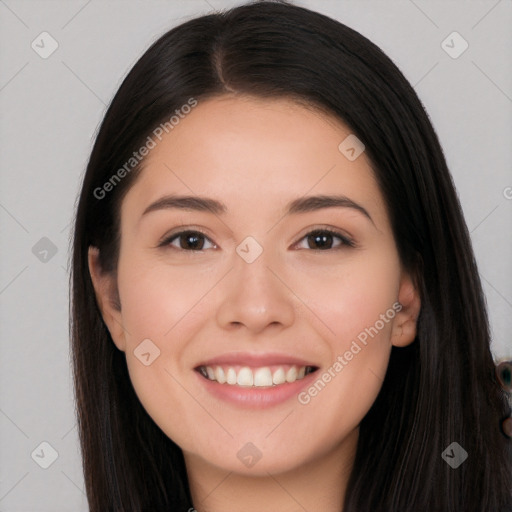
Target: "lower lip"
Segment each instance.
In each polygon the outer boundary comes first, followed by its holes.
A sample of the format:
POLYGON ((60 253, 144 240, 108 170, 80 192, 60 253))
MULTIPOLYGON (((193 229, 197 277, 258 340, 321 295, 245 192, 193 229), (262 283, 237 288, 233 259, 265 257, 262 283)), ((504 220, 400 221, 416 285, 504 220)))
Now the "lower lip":
POLYGON ((274 406, 285 402, 291 398, 298 395, 302 389, 310 385, 313 380, 316 379, 318 370, 302 378, 291 383, 285 383, 270 387, 242 387, 237 385, 221 384, 219 382, 210 380, 202 376, 199 372, 195 371, 200 381, 209 393, 213 396, 241 407, 245 407, 255 409, 262 409, 274 406))

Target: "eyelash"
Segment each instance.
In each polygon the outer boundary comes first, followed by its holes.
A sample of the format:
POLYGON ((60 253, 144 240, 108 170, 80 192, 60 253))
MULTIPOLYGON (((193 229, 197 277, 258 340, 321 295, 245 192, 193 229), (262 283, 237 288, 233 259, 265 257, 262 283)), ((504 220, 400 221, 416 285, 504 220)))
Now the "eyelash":
MULTIPOLYGON (((299 241, 299 242, 312 235, 324 234, 326 233, 340 240, 341 244, 337 247, 326 249, 307 249, 311 251, 331 251, 341 249, 345 247, 350 248, 356 247, 355 242, 339 232, 326 228, 317 228, 305 234, 299 241)), ((180 236, 187 234, 193 234, 200 235, 208 240, 213 244, 206 234, 199 230, 189 229, 174 233, 166 237, 159 243, 158 247, 170 247, 170 248, 186 252, 204 252, 204 249, 184 249, 175 247, 170 245, 174 240, 179 239, 180 236)))

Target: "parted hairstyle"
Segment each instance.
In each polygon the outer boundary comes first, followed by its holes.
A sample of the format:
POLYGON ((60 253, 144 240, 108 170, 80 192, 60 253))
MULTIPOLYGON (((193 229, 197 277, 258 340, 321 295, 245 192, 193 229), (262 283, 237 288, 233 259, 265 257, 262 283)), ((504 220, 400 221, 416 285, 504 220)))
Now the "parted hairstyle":
POLYGON ((135 395, 128 373, 125 353, 116 348, 98 308, 88 266, 88 248, 99 247, 101 269, 115 275, 120 243, 120 204, 141 171, 144 159, 104 194, 97 193, 146 141, 150 133, 193 97, 198 102, 220 95, 244 94, 260 98, 290 98, 337 116, 364 144, 387 208, 402 266, 413 275, 422 299, 415 341, 405 348, 392 347, 389 365, 380 393, 361 422, 355 462, 348 483, 343 512, 510 512, 512 508, 512 442, 500 428, 500 423, 511 411, 495 374, 486 306, 468 230, 438 137, 418 96, 398 68, 376 45, 356 31, 324 15, 284 1, 259 1, 197 17, 174 27, 152 44, 127 74, 109 106, 98 131, 83 180, 73 232, 70 320, 73 372, 79 436, 87 496, 91 512, 185 512, 193 507, 182 451, 152 420, 135 395), (440 455, 454 441, 467 450, 468 458, 454 470, 440 455))

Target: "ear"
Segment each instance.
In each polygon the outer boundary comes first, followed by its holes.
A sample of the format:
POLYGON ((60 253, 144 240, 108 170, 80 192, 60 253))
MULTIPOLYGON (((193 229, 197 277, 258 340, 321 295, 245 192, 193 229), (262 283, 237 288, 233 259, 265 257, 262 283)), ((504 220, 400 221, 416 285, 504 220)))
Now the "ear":
POLYGON ((395 317, 393 324, 391 339, 394 346, 403 347, 412 343, 416 337, 417 333, 417 321, 421 307, 421 301, 419 292, 409 274, 403 273, 401 279, 398 300, 402 307, 395 317))
POLYGON ((101 267, 99 260, 99 249, 90 245, 88 252, 88 261, 89 271, 95 292, 96 300, 103 319, 117 348, 122 351, 125 351, 126 342, 125 331, 122 322, 121 306, 117 286, 117 280, 114 272, 104 272, 101 267))

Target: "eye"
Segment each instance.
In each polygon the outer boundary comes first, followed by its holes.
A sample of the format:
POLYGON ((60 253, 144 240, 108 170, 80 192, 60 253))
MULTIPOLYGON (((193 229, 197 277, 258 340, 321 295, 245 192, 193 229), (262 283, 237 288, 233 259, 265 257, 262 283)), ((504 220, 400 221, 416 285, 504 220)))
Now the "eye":
POLYGON ((320 250, 338 249, 344 246, 355 247, 355 243, 351 240, 341 233, 328 229, 317 229, 310 232, 303 238, 309 246, 299 248, 306 248, 320 250), (339 243, 333 247, 333 243, 335 239, 339 239, 339 243))
POLYGON ((171 246, 176 249, 190 251, 200 251, 210 247, 205 247, 205 240, 213 246, 209 248, 214 248, 216 247, 201 231, 187 230, 181 232, 175 233, 163 240, 160 245, 163 246, 171 246), (177 240, 178 246, 173 243, 177 240))
MULTIPOLYGON (((306 242, 307 246, 298 246, 301 248, 320 250, 326 250, 339 249, 343 247, 355 247, 355 243, 343 234, 335 230, 325 229, 317 229, 310 232, 302 239, 306 242)), ((205 249, 218 247, 203 233, 196 230, 185 230, 171 235, 165 238, 159 245, 162 246, 170 246, 175 249, 187 251, 201 251, 205 249), (204 246, 210 242, 211 247, 204 246)))

